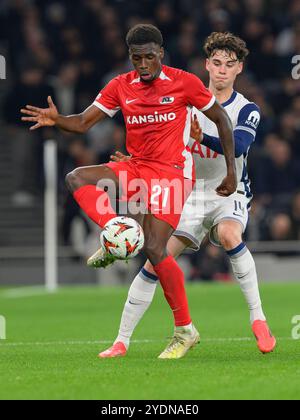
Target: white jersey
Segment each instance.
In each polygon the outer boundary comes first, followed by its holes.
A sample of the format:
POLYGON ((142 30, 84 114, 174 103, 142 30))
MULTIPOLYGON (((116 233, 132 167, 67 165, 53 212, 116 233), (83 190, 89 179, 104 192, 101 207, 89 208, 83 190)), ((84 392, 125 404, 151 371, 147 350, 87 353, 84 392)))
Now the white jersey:
MULTIPOLYGON (((247 150, 240 156, 236 158, 236 163, 238 183, 238 190, 244 192, 246 197, 250 199, 252 196, 250 189, 250 183, 247 170, 247 158, 250 145, 254 140, 256 135, 256 131, 260 121, 260 111, 256 104, 249 102, 241 93, 233 92, 231 98, 223 105, 231 120, 233 126, 235 138, 239 136, 242 142, 245 141, 249 146, 247 150)), ((204 188, 206 192, 214 190, 220 185, 227 173, 226 163, 223 155, 214 150, 204 145, 206 138, 201 145, 192 138, 189 144, 194 158, 196 173, 196 179, 204 179, 204 188)), ((220 148, 220 142, 218 132, 216 125, 201 112, 194 108, 193 113, 197 115, 201 127, 209 144, 209 140, 219 143, 218 147, 220 148), (213 139, 208 139, 210 135, 213 139)))
MULTIPOLYGON (((238 185, 237 192, 228 197, 218 196, 215 190, 221 183, 227 173, 227 168, 216 125, 195 108, 194 110, 204 134, 204 139, 201 145, 191 138, 189 144, 194 158, 197 180, 197 184, 185 204, 179 224, 173 235, 188 238, 191 242, 191 248, 197 250, 205 236, 212 231, 213 227, 225 220, 233 220, 240 223, 244 231, 247 225, 249 204, 252 197, 247 170, 247 158, 249 149, 255 138, 260 119, 260 112, 258 106, 248 101, 243 95, 233 91, 232 97, 223 105, 229 116, 233 125, 238 185)), ((213 243, 217 245, 216 241, 211 239, 213 243)))

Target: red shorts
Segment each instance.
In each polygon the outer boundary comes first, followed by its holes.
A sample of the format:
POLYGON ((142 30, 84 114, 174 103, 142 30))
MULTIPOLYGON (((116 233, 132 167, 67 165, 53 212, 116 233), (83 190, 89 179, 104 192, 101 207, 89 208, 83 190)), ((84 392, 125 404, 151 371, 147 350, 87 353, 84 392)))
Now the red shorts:
POLYGON ((176 229, 179 222, 184 205, 194 186, 194 181, 189 179, 184 178, 182 169, 165 165, 155 163, 155 164, 141 160, 136 159, 132 159, 126 162, 111 162, 105 165, 114 171, 118 178, 121 190, 120 197, 120 202, 125 202, 128 209, 127 213, 135 214, 143 212, 145 214, 149 213, 153 214, 156 218, 164 221, 176 229))

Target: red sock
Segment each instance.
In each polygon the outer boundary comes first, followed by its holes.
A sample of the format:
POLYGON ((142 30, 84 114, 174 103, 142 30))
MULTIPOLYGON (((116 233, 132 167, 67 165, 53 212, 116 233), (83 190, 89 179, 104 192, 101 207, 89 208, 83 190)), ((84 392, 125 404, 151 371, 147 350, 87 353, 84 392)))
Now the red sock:
POLYGON ((188 303, 184 285, 184 275, 182 271, 175 260, 172 256, 168 256, 168 257, 154 267, 164 291, 165 296, 173 312, 174 317, 176 326, 184 326, 190 324, 192 320, 189 313, 188 303))
POLYGON ((110 201, 108 194, 104 191, 97 189, 97 187, 93 185, 87 185, 82 187, 81 187, 73 193, 74 198, 87 215, 98 225, 103 228, 107 222, 117 216, 117 215, 111 206, 110 201))

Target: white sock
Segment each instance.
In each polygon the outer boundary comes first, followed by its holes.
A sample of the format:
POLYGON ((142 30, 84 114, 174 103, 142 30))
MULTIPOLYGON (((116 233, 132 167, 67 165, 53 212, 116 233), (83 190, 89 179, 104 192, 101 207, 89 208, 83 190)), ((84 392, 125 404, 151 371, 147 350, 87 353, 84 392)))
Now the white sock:
POLYGON ((250 252, 247 248, 245 244, 241 244, 240 246, 231 251, 227 252, 230 258, 232 266, 233 271, 235 278, 240 285, 243 293, 248 304, 250 312, 250 321, 252 325, 255 320, 267 321, 263 311, 260 296, 255 262, 250 252))
POLYGON ((158 281, 158 277, 148 272, 143 268, 135 278, 129 290, 128 297, 123 310, 118 336, 115 341, 115 343, 121 341, 126 347, 128 350, 131 337, 136 327, 150 305, 153 299, 158 281))
POLYGON ((193 324, 191 323, 189 324, 184 326, 176 327, 175 326, 175 331, 180 331, 180 333, 183 329, 186 332, 192 333, 193 331, 193 324))

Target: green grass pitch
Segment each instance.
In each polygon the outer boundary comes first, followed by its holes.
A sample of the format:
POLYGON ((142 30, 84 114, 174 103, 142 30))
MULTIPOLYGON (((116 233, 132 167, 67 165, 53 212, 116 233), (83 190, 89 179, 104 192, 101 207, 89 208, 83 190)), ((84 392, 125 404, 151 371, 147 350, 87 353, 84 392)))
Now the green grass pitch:
POLYGON ((300 340, 291 340, 292 318, 300 313, 300 284, 262 284, 261 289, 265 309, 274 333, 278 338, 278 347, 273 354, 263 355, 259 353, 249 327, 248 310, 237 285, 188 285, 188 292, 193 319, 201 333, 202 342, 182 360, 158 360, 157 356, 163 350, 172 331, 172 318, 161 291, 157 292, 154 302, 135 332, 128 356, 124 358, 104 360, 97 359, 98 352, 109 346, 117 333, 122 307, 127 294, 127 288, 77 288, 63 288, 53 295, 26 296, 16 298, 8 297, 6 289, 0 289, 0 314, 5 316, 7 324, 7 340, 0 340, 0 399, 160 399, 178 400, 183 399, 300 399, 300 340))

